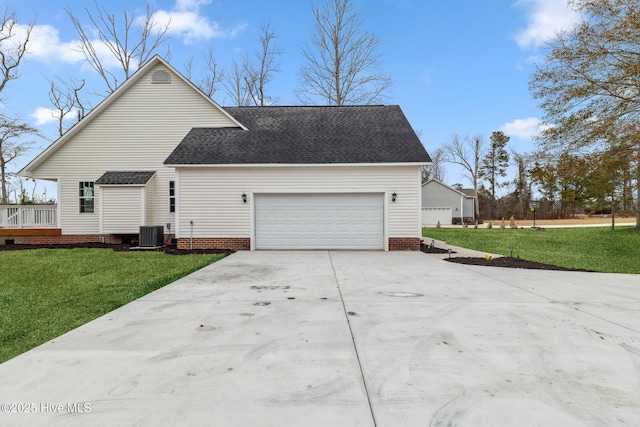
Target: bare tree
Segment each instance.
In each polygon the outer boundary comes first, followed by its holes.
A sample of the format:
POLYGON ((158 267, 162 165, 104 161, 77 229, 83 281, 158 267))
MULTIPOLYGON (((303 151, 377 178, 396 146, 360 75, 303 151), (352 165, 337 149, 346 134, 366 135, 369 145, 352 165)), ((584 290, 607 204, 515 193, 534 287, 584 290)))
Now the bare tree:
POLYGON ((434 179, 443 182, 445 178, 445 173, 444 166, 446 155, 445 151, 441 146, 433 151, 430 152, 430 156, 432 160, 431 164, 422 168, 422 182, 423 184, 430 180, 434 179))
MULTIPOLYGON (((482 135, 477 135, 473 137, 466 136, 462 137, 457 134, 453 134, 448 142, 444 144, 443 148, 445 152, 446 162, 460 165, 464 170, 465 177, 469 180, 473 187, 474 191, 477 196, 479 188, 478 183, 482 159, 485 155, 485 145, 482 135)), ((476 203, 476 215, 479 216, 479 208, 476 203)))
POLYGON ((0 95, 10 81, 19 78, 18 68, 27 52, 27 47, 29 43, 34 24, 28 24, 22 38, 16 33, 18 22, 16 14, 5 8, 0 25, 0 95))
MULTIPOLYGON (((23 32, 18 33, 18 20, 16 14, 5 8, 0 24, 0 99, 2 99, 2 93, 9 82, 19 77, 18 70, 27 51, 34 24, 29 24, 23 32)), ((0 120, 0 203, 7 203, 9 198, 8 189, 8 164, 27 151, 30 145, 34 144, 34 141, 24 140, 23 137, 30 134, 38 135, 38 130, 20 122, 14 119, 1 115, 0 120)))
POLYGON ((24 137, 30 135, 40 135, 38 130, 26 124, 20 123, 15 119, 0 117, 0 204, 8 203, 8 193, 7 178, 8 174, 7 165, 20 156, 24 154, 35 141, 31 140, 24 140, 24 137))
POLYGON ((104 81, 107 87, 107 94, 112 92, 136 70, 153 56, 155 52, 168 38, 169 23, 162 27, 154 18, 152 7, 147 3, 145 16, 138 22, 134 12, 123 11, 121 23, 114 14, 110 13, 95 0, 95 13, 86 8, 85 9, 88 18, 91 23, 91 29, 85 29, 77 15, 68 7, 65 10, 71 21, 79 37, 79 44, 78 49, 84 56, 86 60, 104 81), (121 67, 122 74, 110 71, 107 60, 101 55, 100 43, 112 55, 121 67), (97 40, 92 38, 94 31, 99 36, 97 40))
POLYGON ((279 72, 279 62, 278 57, 284 53, 283 49, 274 45, 274 41, 277 37, 269 22, 261 26, 260 48, 255 51, 252 61, 246 59, 244 62, 246 86, 249 95, 254 104, 260 106, 269 105, 278 101, 266 94, 266 86, 272 79, 274 73, 279 72))
POLYGON ((75 110, 77 114, 77 121, 79 121, 85 116, 85 107, 80 99, 79 94, 85 84, 84 80, 77 82, 72 79, 68 81, 62 80, 58 82, 50 81, 50 86, 49 97, 50 101, 55 108, 55 115, 58 125, 58 132, 61 137, 65 131, 64 125, 64 121, 67 116, 75 110))
POLYGON ((274 103, 276 99, 266 94, 266 86, 273 79, 273 74, 279 71, 278 56, 285 52, 280 48, 273 45, 273 40, 277 37, 268 22, 261 27, 260 48, 255 50, 253 56, 244 53, 240 62, 233 60, 230 71, 225 73, 222 83, 235 106, 246 106, 250 105, 263 106, 274 103))
POLYGON ((245 71, 246 67, 243 62, 242 64, 237 62, 236 60, 232 60, 230 71, 225 74, 222 83, 226 90, 227 94, 231 99, 233 105, 238 106, 246 106, 251 105, 251 100, 246 84, 246 76, 245 71))
POLYGON ((198 80, 194 80, 193 71, 193 55, 188 59, 185 65, 185 76, 191 81, 211 99, 216 92, 219 85, 222 81, 224 77, 223 71, 219 68, 214 56, 212 48, 204 55, 206 59, 204 66, 204 72, 198 80))
POLYGON ((391 78, 376 70, 380 62, 378 51, 379 40, 375 34, 361 28, 362 17, 354 8, 354 0, 324 0, 321 4, 311 3, 314 17, 314 29, 310 40, 301 51, 307 63, 302 68, 300 74, 300 88, 297 92, 298 99, 306 103, 324 103, 328 105, 342 105, 367 104, 379 101, 383 98, 391 83, 391 78))

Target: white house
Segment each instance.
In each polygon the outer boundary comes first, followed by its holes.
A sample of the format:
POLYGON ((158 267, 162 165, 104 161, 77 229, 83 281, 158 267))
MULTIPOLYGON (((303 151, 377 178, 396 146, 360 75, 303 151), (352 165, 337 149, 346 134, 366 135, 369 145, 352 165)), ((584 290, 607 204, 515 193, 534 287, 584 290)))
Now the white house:
POLYGON ((438 222, 442 225, 473 223, 475 222, 475 207, 476 199, 474 189, 464 189, 458 190, 443 183, 437 180, 430 180, 422 185, 422 224, 425 226, 435 226, 438 222))
POLYGON ((431 161, 399 106, 310 107, 221 107, 204 94, 158 55, 141 68, 76 125, 24 167, 20 175, 58 182, 58 225, 62 235, 49 237, 52 243, 97 241, 117 242, 138 233, 141 225, 164 226, 164 234, 175 237, 180 248, 280 249, 347 249, 418 250, 421 233, 421 204, 420 167, 431 161))

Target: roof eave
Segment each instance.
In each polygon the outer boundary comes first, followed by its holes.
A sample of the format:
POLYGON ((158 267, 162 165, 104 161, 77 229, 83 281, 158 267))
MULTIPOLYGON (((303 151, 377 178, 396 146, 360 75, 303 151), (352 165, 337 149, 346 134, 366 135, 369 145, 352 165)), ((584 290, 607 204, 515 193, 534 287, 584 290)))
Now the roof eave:
POLYGON ((388 166, 424 166, 430 164, 430 162, 389 162, 385 163, 242 163, 220 164, 181 164, 165 163, 164 167, 180 168, 178 167, 199 168, 206 168, 219 167, 223 168, 228 167, 343 167, 388 166))

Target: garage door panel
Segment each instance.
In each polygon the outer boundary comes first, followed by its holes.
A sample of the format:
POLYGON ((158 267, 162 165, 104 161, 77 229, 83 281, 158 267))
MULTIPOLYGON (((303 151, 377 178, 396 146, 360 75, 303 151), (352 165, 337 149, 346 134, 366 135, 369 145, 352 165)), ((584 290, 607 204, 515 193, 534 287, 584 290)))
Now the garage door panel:
POLYGON ((256 249, 383 249, 384 221, 382 194, 259 194, 255 196, 256 222, 256 249))
POLYGON ((452 208, 448 207, 426 207, 422 209, 422 221, 423 225, 434 225, 439 222, 443 225, 450 225, 452 222, 452 208))

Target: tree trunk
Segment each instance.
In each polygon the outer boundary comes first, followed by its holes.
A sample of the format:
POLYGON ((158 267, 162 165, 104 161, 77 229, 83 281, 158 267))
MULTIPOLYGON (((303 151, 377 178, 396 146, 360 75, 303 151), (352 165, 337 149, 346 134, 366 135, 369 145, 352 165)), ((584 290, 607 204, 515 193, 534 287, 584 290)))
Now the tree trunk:
POLYGON ((8 204, 7 187, 5 167, 5 163, 4 159, 0 156, 0 177, 1 185, 0 204, 8 204))
MULTIPOLYGON (((638 176, 636 187, 636 198, 637 202, 636 209, 636 230, 640 232, 640 176, 638 176)), ((638 168, 640 168, 640 165, 638 165, 638 168)))

